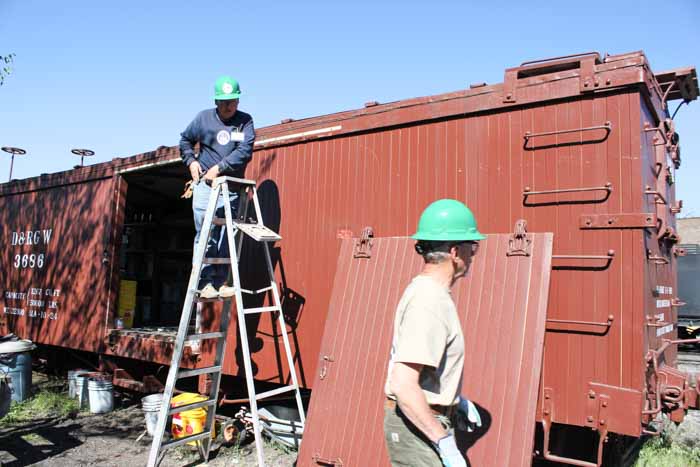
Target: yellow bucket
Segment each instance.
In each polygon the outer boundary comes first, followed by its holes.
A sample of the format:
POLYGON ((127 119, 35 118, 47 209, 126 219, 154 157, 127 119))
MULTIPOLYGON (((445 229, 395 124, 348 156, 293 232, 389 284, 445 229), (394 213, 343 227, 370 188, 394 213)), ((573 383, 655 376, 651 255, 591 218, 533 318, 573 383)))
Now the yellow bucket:
MULTIPOLYGON (((197 408, 174 414, 172 418, 171 433, 175 439, 181 438, 200 433, 204 430, 204 425, 206 421, 207 412, 207 408, 197 408)), ((207 397, 199 394, 191 393, 183 393, 171 399, 171 407, 177 407, 207 400, 207 397)), ((197 446, 197 441, 192 441, 186 444, 197 446)), ((212 426, 212 438, 216 437, 212 426)))

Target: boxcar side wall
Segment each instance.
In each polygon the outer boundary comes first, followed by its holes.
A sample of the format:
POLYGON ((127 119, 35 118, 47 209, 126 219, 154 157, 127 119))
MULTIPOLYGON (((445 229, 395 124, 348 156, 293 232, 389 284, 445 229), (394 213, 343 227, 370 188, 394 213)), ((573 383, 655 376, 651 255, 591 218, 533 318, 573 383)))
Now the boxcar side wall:
POLYGON ((110 241, 109 227, 112 202, 112 178, 98 179, 13 194, 6 194, 0 197, 0 241, 4 243, 0 259, 0 286, 2 293, 0 300, 0 334, 11 332, 38 343, 96 352, 101 351, 105 326, 108 292, 106 284, 109 267, 104 261, 110 241))
MULTIPOLYGON (((481 227, 488 232, 510 232, 516 219, 525 218, 531 231, 555 231, 554 255, 605 256, 610 249, 616 252, 612 259, 554 259, 549 318, 605 323, 613 314, 613 325, 583 328, 561 324, 546 335, 544 383, 554 389, 557 409, 555 421, 581 425, 589 381, 641 391, 643 379, 639 366, 643 348, 640 339, 642 300, 638 290, 625 285, 643 282, 642 258, 644 238, 641 230, 581 230, 581 215, 642 212, 638 90, 628 90, 526 107, 428 122, 258 151, 248 173, 269 190, 283 240, 278 246, 284 283, 304 306, 295 330, 302 338, 297 343, 306 371, 314 371, 339 245, 338 237, 359 233, 369 225, 378 237, 412 234, 422 208, 439 197, 463 199, 475 212, 481 227), (524 146, 526 132, 539 133, 604 125, 608 121, 613 125, 609 135, 603 130, 540 138, 534 146, 524 146), (523 196, 527 186, 531 192, 600 187, 599 191, 523 196), (601 188, 611 183, 611 193, 601 188)), ((263 362, 276 361, 271 337, 262 337, 266 342, 256 359, 263 362)), ((265 316, 258 329, 271 336, 272 325, 265 316)))

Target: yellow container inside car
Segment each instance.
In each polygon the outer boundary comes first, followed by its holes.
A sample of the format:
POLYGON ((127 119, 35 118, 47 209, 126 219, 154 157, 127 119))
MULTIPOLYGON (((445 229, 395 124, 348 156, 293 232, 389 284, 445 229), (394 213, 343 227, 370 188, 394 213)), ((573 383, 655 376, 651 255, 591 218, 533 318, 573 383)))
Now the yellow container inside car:
MULTIPOLYGON (((182 438, 203 432, 208 409, 202 408, 197 408, 174 414, 172 418, 171 432, 174 439, 182 438)), ((196 393, 183 393, 172 398, 171 403, 172 408, 207 400, 207 397, 196 393)), ((198 441, 190 441, 188 445, 196 446, 198 441)), ((215 437, 214 427, 212 427, 212 438, 215 437)))

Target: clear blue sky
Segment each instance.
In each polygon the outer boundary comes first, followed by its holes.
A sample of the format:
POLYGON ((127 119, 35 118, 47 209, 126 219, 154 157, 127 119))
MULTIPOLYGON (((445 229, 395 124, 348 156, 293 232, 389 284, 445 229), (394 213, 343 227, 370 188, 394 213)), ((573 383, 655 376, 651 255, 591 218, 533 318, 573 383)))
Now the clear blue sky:
MULTIPOLYGON (((0 89, 0 144, 24 147, 29 155, 15 161, 16 179, 68 169, 78 161, 69 149, 82 146, 97 151, 93 163, 178 143, 180 132, 199 110, 211 106, 212 83, 219 74, 231 74, 239 79, 244 93, 240 108, 253 114, 258 127, 274 124, 287 117, 300 118, 360 107, 368 100, 383 102, 462 89, 475 82, 501 83, 504 69, 532 59, 589 51, 620 53, 644 49, 655 72, 687 65, 700 66, 700 0, 696 0, 556 2, 520 1, 500 2, 444 1, 297 1, 293 2, 177 1, 74 1, 0 0, 0 55, 15 52, 14 72, 0 89)), ((700 215, 700 101, 681 109, 676 119, 682 147, 683 165, 677 176, 679 197, 685 200, 684 215, 700 215)), ((9 168, 9 157, 0 153, 0 180, 5 182, 9 168)))

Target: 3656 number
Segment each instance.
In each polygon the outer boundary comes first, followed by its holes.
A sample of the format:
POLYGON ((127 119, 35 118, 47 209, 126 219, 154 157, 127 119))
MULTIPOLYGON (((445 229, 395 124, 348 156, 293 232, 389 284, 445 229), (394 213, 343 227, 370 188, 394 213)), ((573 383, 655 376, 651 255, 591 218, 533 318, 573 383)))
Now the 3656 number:
POLYGON ((15 255, 13 264, 15 268, 39 268, 39 269, 43 268, 45 260, 45 256, 43 253, 38 255, 34 254, 15 255))

